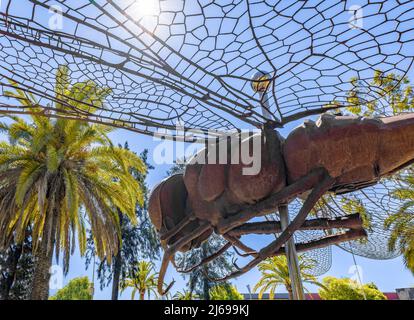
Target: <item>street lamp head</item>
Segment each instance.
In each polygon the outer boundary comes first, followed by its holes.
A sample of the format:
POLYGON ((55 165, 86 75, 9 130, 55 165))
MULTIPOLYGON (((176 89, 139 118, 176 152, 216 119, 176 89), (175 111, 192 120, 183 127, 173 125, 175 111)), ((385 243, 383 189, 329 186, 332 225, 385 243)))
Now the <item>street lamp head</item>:
POLYGON ((259 93, 258 92, 262 93, 266 92, 271 82, 271 76, 270 74, 263 71, 258 71, 253 75, 251 85, 255 93, 259 93))

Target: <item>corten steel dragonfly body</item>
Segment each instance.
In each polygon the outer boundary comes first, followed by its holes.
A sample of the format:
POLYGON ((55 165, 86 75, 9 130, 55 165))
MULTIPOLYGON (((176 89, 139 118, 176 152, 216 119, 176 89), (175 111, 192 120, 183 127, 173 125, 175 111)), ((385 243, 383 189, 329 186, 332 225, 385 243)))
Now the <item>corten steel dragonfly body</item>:
MULTIPOLYGON (((148 135, 167 129, 166 138, 191 142, 201 138, 208 142, 242 129, 259 128, 262 133, 261 172, 252 176, 242 175, 243 165, 234 164, 220 165, 190 163, 183 175, 173 175, 154 188, 150 201, 151 218, 159 231, 166 251, 160 276, 159 291, 168 265, 176 252, 198 247, 214 230, 229 241, 220 251, 200 263, 206 263, 233 246, 254 258, 250 264, 228 277, 242 274, 268 256, 283 253, 283 246, 293 233, 323 230, 323 238, 305 235, 306 242, 296 244, 300 252, 365 236, 359 214, 344 216, 343 210, 331 207, 313 219, 306 219, 317 200, 325 193, 349 193, 374 184, 381 178, 410 164, 413 159, 413 115, 376 119, 348 118, 325 115, 316 123, 308 122, 293 131, 285 140, 275 131, 301 119, 356 105, 347 93, 358 94, 360 104, 373 106, 378 115, 389 115, 387 96, 402 80, 414 62, 414 1, 369 0, 357 8, 342 0, 304 1, 226 1, 188 1, 162 0, 153 16, 143 18, 135 0, 105 0, 95 1, 3 0, 0 12, 0 114, 33 114, 58 118, 77 119, 109 125, 148 135), (62 65, 67 66, 79 92, 91 81, 111 92, 103 105, 91 98, 90 104, 67 98, 64 93, 65 83, 55 86, 55 71, 62 65), (287 229, 275 221, 247 222, 252 218, 274 212, 298 197, 306 199, 287 229), (258 252, 243 244, 239 237, 251 233, 280 233, 276 241, 258 252), (29 109, 7 95, 11 88, 36 97, 37 104, 29 109), (387 89, 371 84, 377 71, 395 76, 396 80, 387 89), (252 81, 252 75, 265 69, 272 77, 261 82, 252 81), (175 132, 178 121, 184 128, 175 132), (258 91, 266 91, 268 95, 257 95, 258 91), (63 92, 54 91, 60 86, 63 92)), ((381 222, 368 231, 375 243, 360 250, 361 255, 378 258, 395 257, 374 241, 385 238, 381 222)), ((382 222, 387 208, 397 205, 388 198, 375 204, 376 220, 382 222)), ((371 196, 379 193, 377 185, 371 196)))
MULTIPOLYGON (((262 145, 260 173, 253 175, 243 175, 244 164, 197 164, 196 160, 204 157, 205 150, 187 165, 184 174, 175 175, 168 178, 156 187, 150 196, 149 209, 151 219, 159 232, 166 251, 161 268, 158 287, 161 293, 163 281, 167 267, 177 251, 187 251, 197 247, 210 236, 213 231, 227 239, 228 243, 214 255, 205 259, 196 267, 209 262, 224 251, 233 246, 253 256, 253 260, 244 267, 220 280, 226 280, 240 275, 250 270, 264 259, 284 253, 283 247, 286 241, 299 229, 349 229, 349 231, 297 246, 300 252, 328 245, 365 237, 366 233, 362 227, 362 221, 358 215, 330 221, 325 219, 306 220, 310 212, 323 195, 328 192, 339 194, 352 192, 377 183, 380 179, 406 167, 414 161, 414 113, 386 118, 367 118, 324 115, 316 122, 309 121, 294 130, 285 140, 278 133, 267 131, 262 145), (279 222, 264 222, 246 223, 251 219, 277 211, 278 207, 305 193, 305 200, 298 214, 283 233, 279 222), (279 238, 257 253, 239 240, 240 236, 248 234, 269 234, 279 232, 279 238)), ((248 139, 241 143, 250 143, 248 139)))

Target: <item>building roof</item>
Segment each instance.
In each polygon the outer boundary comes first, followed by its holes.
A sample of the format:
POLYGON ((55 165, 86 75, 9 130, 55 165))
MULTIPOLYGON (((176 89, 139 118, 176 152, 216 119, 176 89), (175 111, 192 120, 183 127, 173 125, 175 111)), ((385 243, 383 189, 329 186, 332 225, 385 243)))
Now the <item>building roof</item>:
MULTIPOLYGON (((251 293, 253 294, 248 293, 244 293, 242 294, 245 300, 259 300, 259 295, 256 293, 251 293)), ((306 295, 305 293, 306 300, 321 300, 321 299, 318 293, 307 293, 306 295)), ((397 293, 393 292, 384 292, 384 294, 387 298, 389 300, 399 300, 397 293)), ((289 298, 287 293, 278 293, 276 294, 275 295, 275 300, 288 300, 288 297, 289 298)), ((269 300, 269 294, 265 293, 262 298, 264 300, 269 300)))

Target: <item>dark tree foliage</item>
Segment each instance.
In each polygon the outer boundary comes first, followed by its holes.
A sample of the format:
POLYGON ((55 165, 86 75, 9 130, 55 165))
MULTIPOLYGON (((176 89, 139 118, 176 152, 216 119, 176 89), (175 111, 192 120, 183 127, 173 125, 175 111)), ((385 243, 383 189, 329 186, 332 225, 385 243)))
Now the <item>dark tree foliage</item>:
POLYGON ((173 166, 167 171, 167 176, 171 176, 177 174, 184 173, 185 168, 185 164, 187 161, 187 159, 183 158, 185 159, 183 159, 179 161, 175 161, 173 166))
POLYGON ((22 244, 13 244, 4 252, 0 252, 0 300, 24 300, 29 298, 30 290, 34 267, 32 251, 32 243, 29 231, 22 244))
MULTIPOLYGON (((187 274, 183 274, 184 279, 188 279, 187 286, 189 292, 196 295, 201 299, 210 300, 210 291, 217 283, 209 279, 214 278, 220 278, 233 271, 234 271, 234 265, 232 261, 234 255, 228 251, 211 262, 200 267, 187 274)), ((190 268, 198 263, 205 258, 219 250, 225 243, 223 238, 214 234, 209 239, 209 240, 203 243, 200 248, 191 250, 190 252, 177 256, 177 264, 182 269, 190 268)))
MULTIPOLYGON (((148 162, 148 150, 144 150, 140 155, 147 168, 147 172, 142 174, 134 170, 131 171, 135 178, 139 181, 144 194, 144 206, 137 206, 136 212, 138 221, 138 225, 133 225, 128 218, 119 212, 120 223, 122 238, 122 243, 117 256, 114 257, 110 265, 106 259, 96 262, 97 271, 97 277, 100 283, 101 290, 112 282, 112 300, 117 300, 119 293, 119 286, 124 282, 132 268, 139 260, 146 259, 154 259, 159 258, 159 250, 160 246, 157 234, 149 218, 147 207, 149 191, 145 181, 148 171, 154 168, 148 162)), ((86 263, 87 269, 94 260, 95 248, 94 248, 92 235, 89 233, 86 257, 86 263)), ((124 148, 129 149, 128 143, 125 143, 124 148)))

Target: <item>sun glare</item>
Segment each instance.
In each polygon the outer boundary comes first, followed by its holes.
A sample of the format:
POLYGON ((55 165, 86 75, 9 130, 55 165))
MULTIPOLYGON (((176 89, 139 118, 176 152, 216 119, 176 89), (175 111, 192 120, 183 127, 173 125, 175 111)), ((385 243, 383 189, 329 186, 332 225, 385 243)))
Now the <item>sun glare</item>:
POLYGON ((160 7, 159 0, 137 0, 129 7, 128 11, 134 19, 139 20, 146 17, 156 16, 159 15, 160 11, 160 7))

